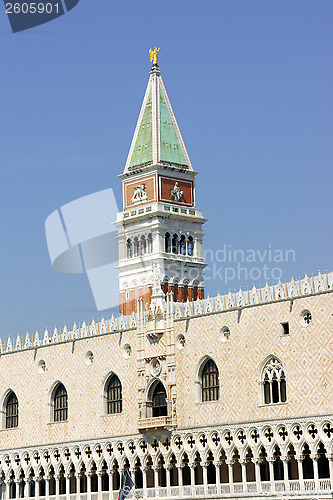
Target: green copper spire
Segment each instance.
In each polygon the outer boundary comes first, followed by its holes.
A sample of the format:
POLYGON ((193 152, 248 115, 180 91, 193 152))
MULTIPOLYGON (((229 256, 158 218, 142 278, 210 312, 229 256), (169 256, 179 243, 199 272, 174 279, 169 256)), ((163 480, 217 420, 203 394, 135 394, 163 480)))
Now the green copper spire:
POLYGON ((160 114, 160 160, 182 165, 186 165, 186 160, 174 126, 174 124, 169 112, 166 102, 163 96, 162 89, 160 88, 159 96, 160 114))
POLYGON ((165 165, 188 169, 192 171, 192 167, 166 92, 158 65, 154 63, 152 67, 145 95, 136 127, 130 150, 125 167, 124 174, 128 173, 137 167, 144 167, 150 165, 165 165))
POLYGON ((152 101, 151 90, 150 90, 138 132, 135 144, 129 165, 130 167, 148 162, 152 160, 152 101))

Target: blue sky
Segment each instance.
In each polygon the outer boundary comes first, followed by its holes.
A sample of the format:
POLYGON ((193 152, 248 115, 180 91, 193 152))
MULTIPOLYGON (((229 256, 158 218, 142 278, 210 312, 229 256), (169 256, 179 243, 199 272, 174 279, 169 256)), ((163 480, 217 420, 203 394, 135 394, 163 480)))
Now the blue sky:
MULTIPOLYGON (((234 1, 140 1, 82 0, 71 12, 41 27, 16 34, 12 33, 2 5, 0 11, 1 69, 0 78, 2 90, 0 127, 1 219, 1 337, 63 325, 101 317, 94 309, 94 301, 85 276, 56 273, 51 267, 45 239, 44 222, 48 215, 62 205, 82 196, 111 187, 121 205, 121 184, 117 176, 123 169, 149 75, 148 48, 160 46, 159 63, 169 96, 194 168, 201 173, 197 178, 197 204, 208 220, 205 226, 205 248, 215 253, 225 245, 244 250, 295 250, 295 261, 278 263, 283 279, 332 269, 332 156, 332 29, 333 3, 329 1, 234 1)), ((206 291, 211 294, 265 281, 246 279, 244 274, 228 283, 218 278, 207 280, 206 291)))

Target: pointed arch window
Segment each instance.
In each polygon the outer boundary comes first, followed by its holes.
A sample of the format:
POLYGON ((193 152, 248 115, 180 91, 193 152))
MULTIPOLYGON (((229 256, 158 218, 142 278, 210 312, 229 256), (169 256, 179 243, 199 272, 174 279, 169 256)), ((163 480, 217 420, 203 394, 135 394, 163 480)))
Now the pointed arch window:
POLYGON ((68 397, 67 392, 63 384, 58 384, 54 394, 54 422, 58 422, 65 421, 68 419, 68 397))
POLYGON ((172 238, 172 253, 174 254, 178 254, 179 252, 179 244, 178 235, 176 234, 174 234, 172 238))
POLYGON ((13 428, 18 427, 18 401, 17 397, 15 393, 11 391, 7 399, 6 408, 6 428, 13 428))
POLYGON ((138 237, 135 237, 134 240, 134 257, 135 257, 139 256, 140 252, 139 240, 138 237))
POLYGON ((170 235, 171 234, 167 232, 165 235, 165 251, 166 253, 170 253, 171 249, 170 235))
POLYGON ((131 239, 128 239, 127 242, 127 258, 132 258, 133 256, 133 247, 131 239))
POLYGON ((262 375, 263 394, 263 398, 264 404, 273 404, 282 403, 286 402, 286 381, 285 372, 282 364, 276 357, 271 357, 267 362, 264 367, 262 375))
POLYGON ((180 238, 180 254, 182 255, 186 255, 186 240, 184 235, 183 234, 180 238))
POLYGON ((188 254, 189 256, 193 256, 194 245, 193 238, 192 236, 189 236, 188 241, 188 254))
POLYGON ((166 391, 164 386, 162 382, 158 382, 154 389, 152 397, 152 413, 153 417, 167 416, 167 400, 166 391))
POLYGON ((107 385, 107 413, 111 414, 122 413, 122 386, 120 381, 117 375, 113 374, 110 378, 107 385))
POLYGON ((214 401, 219 399, 219 374, 218 369, 215 363, 212 359, 208 359, 205 364, 202 371, 202 402, 214 401))

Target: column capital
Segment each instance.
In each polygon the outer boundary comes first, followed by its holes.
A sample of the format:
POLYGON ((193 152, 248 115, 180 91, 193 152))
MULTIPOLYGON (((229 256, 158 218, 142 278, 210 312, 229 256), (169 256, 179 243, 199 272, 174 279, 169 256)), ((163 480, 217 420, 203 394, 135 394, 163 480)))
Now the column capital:
POLYGON ((208 468, 209 464, 209 462, 202 462, 201 465, 203 468, 208 468))
POLYGON ((257 458, 253 458, 253 460, 254 464, 259 465, 263 463, 263 459, 259 457, 255 457, 257 458))
POLYGON ((291 456, 287 455, 283 456, 281 456, 281 461, 284 462, 289 462, 291 460, 291 456))
POLYGON ((267 462, 270 463, 274 463, 275 459, 276 461, 275 457, 266 457, 267 462))
POLYGON ((318 454, 314 453, 313 455, 311 452, 310 456, 312 460, 317 462, 319 459, 320 458, 318 454))
POLYGON ((244 459, 239 459, 239 463, 242 465, 247 465, 245 464, 249 463, 250 460, 247 458, 242 458, 244 459))
POLYGON ((213 462, 215 466, 216 467, 220 467, 221 466, 223 462, 219 460, 213 462))
POLYGON ((295 455, 295 458, 297 462, 302 462, 304 460, 304 456, 302 455, 295 455))
POLYGON ((142 473, 146 473, 147 472, 149 468, 147 466, 144 466, 140 467, 140 468, 142 472, 142 473))
POLYGON ((236 460, 231 459, 227 459, 226 462, 227 465, 229 466, 233 466, 233 465, 235 461, 236 460))
POLYGON ((154 472, 158 472, 160 468, 161 467, 153 465, 152 468, 152 469, 154 472))

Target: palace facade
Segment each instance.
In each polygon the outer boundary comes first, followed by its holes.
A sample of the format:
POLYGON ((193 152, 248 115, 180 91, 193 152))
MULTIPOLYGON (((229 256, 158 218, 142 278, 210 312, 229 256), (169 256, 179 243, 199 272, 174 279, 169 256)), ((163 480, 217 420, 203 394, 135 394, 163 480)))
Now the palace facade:
POLYGON ((74 324, 73 328, 38 333, 0 344, 0 407, 0 474, 2 499, 45 499, 117 500, 122 471, 129 471, 136 485, 131 494, 142 499, 233 498, 243 497, 260 498, 328 499, 333 495, 333 403, 332 384, 333 274, 318 275, 249 291, 204 298, 203 225, 205 221, 195 202, 195 176, 163 83, 158 65, 154 62, 127 161, 122 175, 124 208, 118 215, 120 315, 100 322, 74 324))

